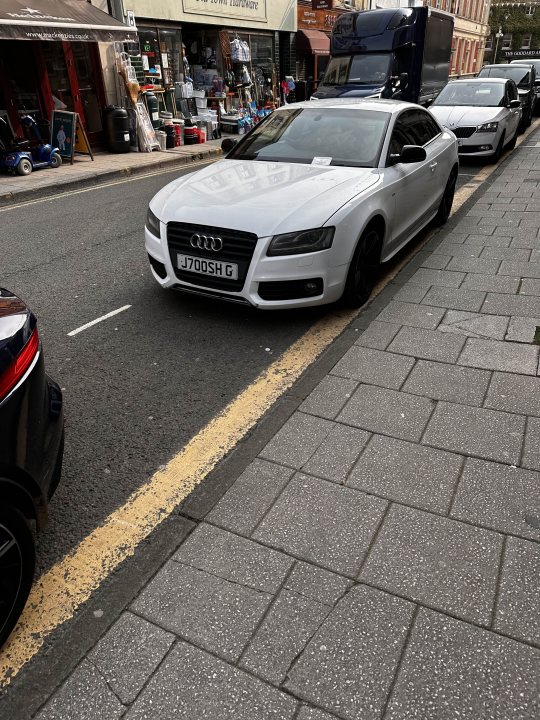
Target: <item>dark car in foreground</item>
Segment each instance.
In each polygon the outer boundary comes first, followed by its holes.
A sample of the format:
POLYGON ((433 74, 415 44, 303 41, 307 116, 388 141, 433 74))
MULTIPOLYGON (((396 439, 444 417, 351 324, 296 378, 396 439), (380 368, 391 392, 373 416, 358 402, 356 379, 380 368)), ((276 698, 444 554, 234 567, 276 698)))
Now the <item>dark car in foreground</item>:
POLYGON ((0 288, 0 646, 4 643, 14 626, 26 602, 33 580, 35 564, 34 526, 38 531, 47 521, 48 503, 60 479, 64 439, 62 394, 58 385, 47 376, 35 317, 22 300, 8 291, 0 288))

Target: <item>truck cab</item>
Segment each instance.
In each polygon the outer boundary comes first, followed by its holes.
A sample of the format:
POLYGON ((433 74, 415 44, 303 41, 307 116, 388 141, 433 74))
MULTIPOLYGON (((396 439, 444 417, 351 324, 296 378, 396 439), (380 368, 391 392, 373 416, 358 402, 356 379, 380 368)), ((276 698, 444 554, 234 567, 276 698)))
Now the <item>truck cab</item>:
POLYGON ((394 98, 427 105, 432 101, 448 80, 453 24, 453 17, 449 14, 426 7, 381 9, 343 14, 336 22, 331 37, 331 58, 324 77, 314 97, 319 98, 350 97, 369 97, 394 98))

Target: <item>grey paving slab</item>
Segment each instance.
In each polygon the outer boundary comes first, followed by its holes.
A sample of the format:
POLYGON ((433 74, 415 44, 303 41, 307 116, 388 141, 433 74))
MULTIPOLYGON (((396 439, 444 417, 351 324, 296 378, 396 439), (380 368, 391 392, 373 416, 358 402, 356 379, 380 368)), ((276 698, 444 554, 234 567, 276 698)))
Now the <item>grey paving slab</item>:
POLYGON ((534 249, 538 248, 539 244, 539 238, 537 233, 533 230, 528 229, 527 233, 520 233, 516 236, 512 238, 511 243, 509 247, 534 249))
POLYGON ((427 268, 441 270, 445 268, 451 258, 450 254, 446 255, 435 253, 433 253, 425 259, 422 263, 422 267, 427 268))
POLYGON ((343 482, 371 436, 370 434, 357 428, 340 425, 336 425, 314 454, 302 469, 306 473, 320 477, 339 483, 343 482))
POLYGON ((471 311, 479 311, 485 298, 486 293, 480 291, 432 287, 427 294, 422 302, 429 305, 452 309, 471 311))
POLYGON ((451 516, 478 525, 484 526, 500 532, 513 534, 531 539, 540 540, 540 527, 535 527, 536 519, 540 519, 540 473, 500 464, 473 459, 467 459, 452 507, 451 516))
POLYGON ((115 720, 123 715, 125 708, 107 685, 105 680, 90 662, 84 659, 61 688, 50 698, 46 704, 35 717, 38 720, 115 720))
POLYGON ((354 345, 349 349, 343 357, 334 367, 331 372, 332 374, 370 384, 397 389, 401 386, 414 364, 414 359, 389 352, 354 345))
POLYGON ((419 360, 416 364, 403 387, 404 391, 438 400, 444 400, 469 405, 482 406, 491 375, 491 372, 442 363, 437 363, 419 360))
POLYGON ((468 232, 458 232, 448 226, 445 228, 444 239, 437 247, 438 249, 446 243, 458 244, 462 244, 468 236, 468 232))
POLYGON ((354 577, 358 571, 368 546, 383 516, 387 503, 380 499, 368 496, 360 492, 319 479, 299 474, 293 478, 252 537, 267 544, 335 572, 354 577))
POLYGON ((519 290, 519 293, 525 295, 531 295, 539 297, 540 295, 540 280, 538 279, 524 278, 521 282, 519 290))
POLYGON ((394 295, 393 300, 398 301, 412 303, 420 303, 429 289, 430 285, 413 284, 411 280, 394 295))
POLYGON ((426 444, 456 452, 516 465, 519 461, 525 426, 525 418, 517 415, 445 402, 439 402, 422 441, 426 444))
POLYGON ((538 716, 538 679, 540 675, 540 653, 534 649, 463 622, 432 611, 420 609, 409 644, 392 693, 385 720, 481 720, 536 720, 538 716))
POLYGON ((536 470, 540 470, 540 419, 535 417, 529 417, 527 423, 527 430, 525 439, 522 463, 521 463, 523 467, 536 470))
POLYGON ((223 579, 180 563, 169 561, 143 590, 131 607, 134 612, 167 630, 230 661, 236 661, 259 623, 274 596, 223 579))
POLYGON ((531 317, 540 317, 540 297, 527 296, 492 293, 488 293, 485 301, 482 307, 482 312, 491 314, 500 315, 531 317))
POLYGON ((126 720, 292 720, 298 703, 289 696, 244 672, 235 668, 199 649, 181 642, 172 651, 126 715, 126 720))
POLYGON ((300 561, 295 564, 293 569, 286 579, 284 587, 296 593, 330 606, 334 605, 350 587, 353 582, 349 579, 305 562, 300 561))
POLYGON ((372 432, 384 434, 407 440, 419 440, 433 410, 434 404, 431 400, 406 393, 361 384, 338 417, 338 421, 356 426, 372 432))
POLYGON ((443 335, 437 331, 411 327, 403 327, 391 343, 388 350, 392 352, 405 354, 424 359, 451 363, 456 361, 465 343, 465 337, 451 334, 443 335))
POLYGON ((311 393, 302 404, 299 409, 302 412, 328 419, 334 419, 351 396, 358 385, 358 381, 331 375, 327 375, 311 393))
POLYGON ((540 544, 514 538, 508 538, 505 551, 494 628, 505 634, 520 640, 540 645, 540 616, 539 607, 540 587, 540 544))
POLYGON ((444 310, 437 308, 424 305, 391 301, 379 315, 377 319, 382 322, 386 322, 401 325, 408 325, 430 329, 435 329, 444 315, 444 310))
POLYGON ((462 284, 460 288, 487 292, 506 293, 513 294, 517 293, 520 282, 519 278, 515 278, 497 275, 489 275, 469 273, 462 284))
POLYGON ((479 273, 488 275, 492 275, 496 273, 501 263, 501 260, 484 258, 484 254, 479 258, 454 257, 448 265, 448 271, 457 271, 465 273, 479 273))
POLYGON ((540 263, 540 249, 537 244, 537 246, 533 249, 532 249, 530 257, 530 262, 540 263))
POLYGON ((288 670, 293 660, 303 649, 331 610, 329 606, 283 589, 272 606, 239 662, 239 667, 246 669, 270 683, 280 685, 285 679, 288 670))
POLYGON ((413 613, 413 604, 365 586, 357 586, 340 602, 315 635, 291 670, 284 686, 296 695, 344 718, 354 720, 379 720, 396 669, 413 613))
POLYGON ((256 458, 240 476, 214 507, 206 518, 209 522, 240 534, 250 535, 293 474, 294 470, 256 458))
POLYGON ((295 412, 290 418, 270 441, 260 454, 262 458, 299 469, 308 460, 328 434, 333 426, 331 422, 325 419, 299 412, 295 412))
POLYGON ((390 509, 362 570, 360 580, 455 616, 481 624, 489 625, 492 613, 502 546, 502 535, 419 510, 394 504, 390 509))
POLYGON ((349 486, 408 505, 444 513, 448 511, 453 492, 459 476, 462 464, 461 456, 384 436, 374 435, 359 461, 354 468, 347 482, 349 486))
POLYGON ((485 246, 480 243, 477 245, 452 243, 450 242, 444 241, 438 247, 436 252, 442 255, 435 255, 432 257, 448 257, 448 263, 451 257, 467 257, 471 258, 478 257, 485 246))
POLYGON ((327 713, 318 709, 309 707, 304 705, 301 709, 298 715, 297 720, 332 720, 337 717, 327 713))
POLYGON ((292 565, 292 560, 282 554, 261 546, 253 541, 202 522, 182 544, 173 557, 174 560, 207 572, 229 581, 242 584, 267 593, 276 593, 292 565))
POLYGON ((448 310, 437 330, 441 332, 459 334, 469 337, 482 337, 503 340, 505 336, 509 322, 509 318, 504 316, 492 315, 484 315, 469 312, 453 310, 448 310))
POLYGON ((412 277, 409 282, 415 284, 425 286, 437 286, 455 288, 459 287, 465 276, 465 272, 448 272, 443 270, 420 268, 412 277))
POLYGON ((494 372, 484 405, 489 408, 531 416, 540 416, 540 378, 508 373, 502 373, 494 372))
POLYGON ((536 375, 540 350, 539 346, 531 346, 523 344, 478 338, 467 338, 465 346, 459 358, 458 363, 467 366, 491 370, 495 370, 532 375, 536 375))
POLYGON ((475 231, 469 235, 464 244, 481 245, 491 247, 509 247, 511 243, 512 238, 507 232, 506 235, 493 235, 487 231, 482 231, 479 229, 475 229, 475 231))
POLYGON ((385 349, 399 330, 402 325, 392 323, 373 321, 368 327, 360 336, 356 342, 357 345, 383 350, 385 349))
POLYGON ((537 327, 540 327, 540 318, 511 317, 507 332, 505 338, 508 341, 531 344, 533 342, 537 327))
POLYGON ((165 656, 176 639, 174 635, 143 619, 125 611, 89 654, 88 658, 97 669, 123 704, 129 704, 134 701, 146 682, 165 656))
POLYGON ((525 278, 540 278, 540 263, 524 262, 514 262, 502 261, 498 274, 514 276, 525 278))
POLYGON ((518 262, 528 262, 531 255, 531 250, 524 248, 511 248, 493 247, 485 246, 481 255, 481 259, 491 259, 518 262))

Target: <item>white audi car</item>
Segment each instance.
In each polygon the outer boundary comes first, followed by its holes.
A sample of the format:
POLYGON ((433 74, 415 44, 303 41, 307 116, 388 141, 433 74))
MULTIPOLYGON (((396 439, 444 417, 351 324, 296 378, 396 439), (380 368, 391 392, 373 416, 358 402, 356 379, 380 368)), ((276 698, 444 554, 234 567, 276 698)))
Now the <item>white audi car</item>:
POLYGON ((311 101, 281 107, 235 144, 230 138, 223 141, 226 158, 168 184, 150 202, 145 230, 146 246, 154 279, 163 287, 218 297, 266 309, 320 305, 343 299, 348 305, 359 306, 369 298, 380 263, 388 260, 433 219, 444 224, 451 210, 458 168, 457 138, 443 129, 423 107, 398 101, 352 99, 311 101))
POLYGON ((512 79, 491 78, 472 78, 450 82, 443 89, 430 107, 430 111, 439 122, 454 133, 458 139, 459 153, 463 155, 485 157, 497 162, 505 148, 511 149, 515 146, 521 119, 521 105, 516 84, 512 79))

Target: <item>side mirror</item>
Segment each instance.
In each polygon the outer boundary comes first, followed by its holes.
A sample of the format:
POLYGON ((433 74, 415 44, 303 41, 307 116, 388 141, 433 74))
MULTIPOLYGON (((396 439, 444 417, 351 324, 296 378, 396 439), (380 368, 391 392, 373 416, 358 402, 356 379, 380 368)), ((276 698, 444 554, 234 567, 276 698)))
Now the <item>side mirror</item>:
POLYGON ((228 153, 229 152, 234 148, 238 141, 231 138, 224 138, 221 144, 221 148, 224 153, 228 153))
POLYGON ((510 103, 509 107, 512 109, 515 109, 521 106, 521 102, 518 100, 511 100, 510 103))
POLYGON ((426 160, 427 156, 426 152, 424 148, 420 146, 410 145, 405 145, 402 150, 399 158, 398 162, 408 164, 422 162, 426 160))
POLYGON ((406 87, 408 83, 408 73, 401 73, 399 77, 399 85, 402 89, 406 87))

